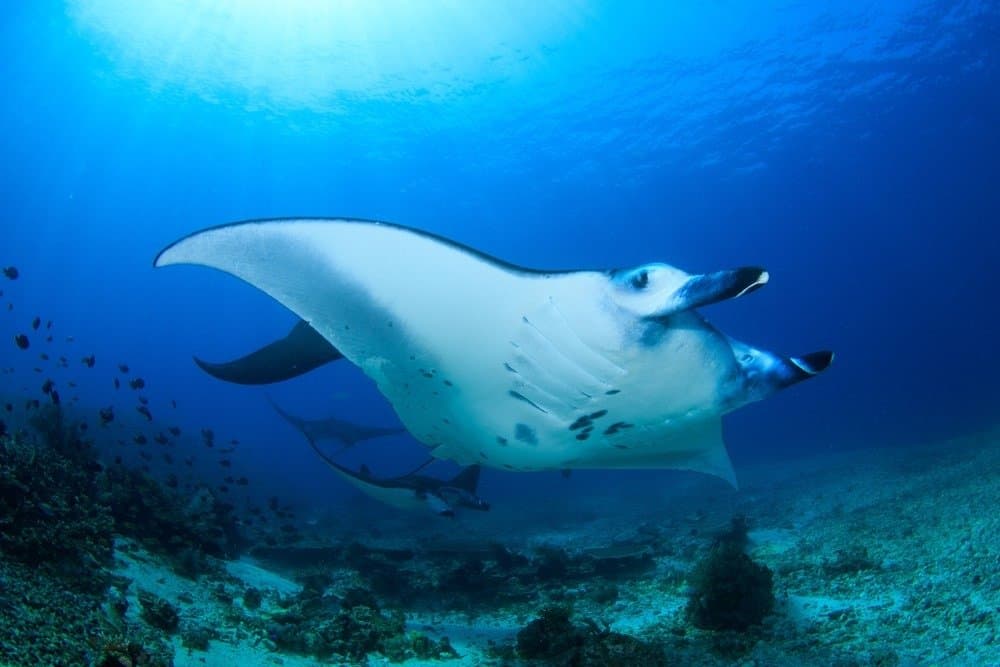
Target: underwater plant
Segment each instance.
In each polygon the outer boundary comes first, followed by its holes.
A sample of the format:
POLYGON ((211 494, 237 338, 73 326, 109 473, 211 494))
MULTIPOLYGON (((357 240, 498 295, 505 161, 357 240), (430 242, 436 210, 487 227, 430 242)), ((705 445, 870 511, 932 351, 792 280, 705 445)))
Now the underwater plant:
POLYGON ((693 625, 701 629, 742 631, 759 624, 774 609, 773 574, 768 567, 752 560, 744 551, 748 526, 744 517, 734 517, 729 529, 721 534, 712 545, 704 559, 697 564, 691 578, 692 589, 686 609, 686 615, 693 625))

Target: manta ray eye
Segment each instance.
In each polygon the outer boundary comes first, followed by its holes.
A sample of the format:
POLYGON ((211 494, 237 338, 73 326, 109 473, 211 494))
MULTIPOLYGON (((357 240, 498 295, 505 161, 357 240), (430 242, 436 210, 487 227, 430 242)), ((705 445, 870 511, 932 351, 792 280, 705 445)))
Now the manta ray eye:
POLYGON ((648 286, 649 278, 647 270, 642 270, 631 277, 629 281, 631 286, 636 289, 643 289, 648 286))

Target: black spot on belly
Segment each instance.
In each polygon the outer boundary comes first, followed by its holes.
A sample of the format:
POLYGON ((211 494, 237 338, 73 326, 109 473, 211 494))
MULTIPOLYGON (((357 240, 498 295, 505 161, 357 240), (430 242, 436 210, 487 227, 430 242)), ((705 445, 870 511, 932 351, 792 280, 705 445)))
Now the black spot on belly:
POLYGON ((538 445, 537 435, 534 429, 522 423, 518 423, 515 427, 515 439, 530 445, 538 445))
POLYGON ((618 421, 612 424, 604 430, 604 435, 613 435, 622 430, 627 428, 631 428, 635 425, 625 422, 618 421))
POLYGON ((529 399, 518 392, 511 389, 508 393, 510 396, 516 399, 527 403, 537 410, 547 415, 547 411, 529 399))

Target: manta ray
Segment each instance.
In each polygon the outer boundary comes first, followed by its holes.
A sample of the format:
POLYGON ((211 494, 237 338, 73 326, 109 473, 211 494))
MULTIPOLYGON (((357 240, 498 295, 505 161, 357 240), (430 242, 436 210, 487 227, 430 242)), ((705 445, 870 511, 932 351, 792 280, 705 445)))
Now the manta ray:
POLYGON ((268 402, 279 416, 302 434, 312 443, 321 440, 332 440, 341 444, 341 449, 346 449, 366 440, 402 433, 406 430, 398 427, 384 427, 370 426, 330 417, 319 419, 307 419, 293 415, 283 409, 268 397, 268 402))
POLYGON ((473 465, 465 468, 452 478, 447 480, 411 473, 397 477, 385 478, 375 477, 367 467, 362 465, 359 472, 354 472, 327 457, 311 442, 314 449, 335 472, 366 495, 385 504, 408 511, 427 510, 440 516, 454 517, 456 508, 472 509, 479 511, 489 511, 490 504, 476 494, 481 466, 473 465))
POLYGON ((438 235, 390 223, 349 218, 317 219, 257 219, 206 229, 183 238, 158 253, 153 266, 192 264, 218 269, 246 281, 283 304, 375 382, 409 432, 429 447, 433 457, 515 471, 586 468, 676 468, 716 475, 735 485, 735 477, 722 437, 722 415, 824 371, 834 355, 827 350, 798 357, 779 356, 736 341, 709 324, 695 309, 749 293, 768 283, 769 273, 755 266, 695 275, 661 262, 608 270, 537 270, 516 265, 438 235))
POLYGON ((269 403, 278 414, 303 435, 314 452, 337 474, 368 496, 393 507, 408 510, 425 509, 442 516, 454 517, 456 507, 484 511, 491 509, 489 503, 476 495, 481 468, 477 465, 467 467, 448 481, 418 474, 432 459, 411 472, 397 477, 378 478, 363 464, 357 473, 336 462, 319 447, 316 441, 326 438, 341 442, 345 448, 360 441, 397 433, 403 429, 371 427, 332 418, 321 420, 307 420, 289 414, 268 397, 269 403))

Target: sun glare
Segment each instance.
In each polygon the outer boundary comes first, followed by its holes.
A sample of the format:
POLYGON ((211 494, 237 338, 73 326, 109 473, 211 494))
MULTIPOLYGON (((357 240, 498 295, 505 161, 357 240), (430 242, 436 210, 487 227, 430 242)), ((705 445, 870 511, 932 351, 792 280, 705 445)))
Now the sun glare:
POLYGON ((242 0, 69 0, 69 11, 80 31, 99 46, 125 74, 145 78, 153 85, 180 85, 207 96, 233 94, 270 105, 327 108, 351 98, 389 98, 400 95, 447 96, 471 86, 515 75, 542 59, 545 49, 562 38, 580 19, 576 3, 511 0, 503 2, 470 1, 242 0))

